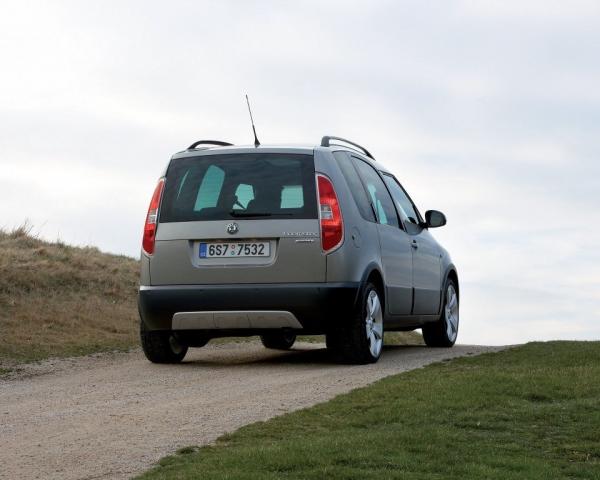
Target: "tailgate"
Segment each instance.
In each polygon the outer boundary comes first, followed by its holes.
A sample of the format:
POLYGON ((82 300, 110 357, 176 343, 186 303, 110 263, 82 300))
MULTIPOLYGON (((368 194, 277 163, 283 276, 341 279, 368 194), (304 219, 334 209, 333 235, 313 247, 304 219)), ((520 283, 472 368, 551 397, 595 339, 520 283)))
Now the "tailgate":
POLYGON ((253 151, 222 154, 203 154, 173 160, 168 168, 157 228, 155 250, 150 260, 150 276, 152 285, 319 282, 326 281, 326 258, 321 249, 315 180, 314 158, 312 154, 298 154, 286 152, 272 152, 258 153, 253 151))
POLYGON ((150 262, 151 285, 184 284, 274 283, 315 282, 324 282, 326 278, 326 258, 321 249, 318 220, 303 219, 305 220, 250 220, 194 222, 159 224, 155 252, 150 262), (236 254, 240 245, 269 244, 268 256, 228 256, 208 258, 202 256, 201 243, 209 244, 232 244, 236 246, 236 254), (237 224, 239 230, 234 234, 229 234, 226 229, 231 222, 237 224))

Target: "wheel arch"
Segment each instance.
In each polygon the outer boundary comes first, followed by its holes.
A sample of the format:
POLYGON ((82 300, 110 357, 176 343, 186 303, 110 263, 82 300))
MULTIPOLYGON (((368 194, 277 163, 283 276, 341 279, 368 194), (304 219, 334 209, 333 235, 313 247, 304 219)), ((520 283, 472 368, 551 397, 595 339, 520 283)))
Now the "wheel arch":
POLYGON ((452 279, 456 286, 456 292, 460 301, 460 288, 458 275, 456 267, 452 264, 449 264, 446 268, 443 276, 443 280, 440 293, 440 306, 438 314, 441 315, 444 307, 444 301, 445 287, 447 279, 452 279))
POLYGON ((371 282, 377 287, 382 299, 384 306, 387 306, 386 299, 386 292, 384 278, 380 268, 376 263, 373 262, 368 265, 363 274, 361 280, 359 289, 355 301, 355 306, 361 297, 362 299, 362 294, 367 283, 371 282))
POLYGON ((458 296, 460 300, 460 289, 458 275, 456 268, 452 265, 448 270, 446 274, 445 279, 449 278, 453 280, 455 284, 457 296, 458 296))

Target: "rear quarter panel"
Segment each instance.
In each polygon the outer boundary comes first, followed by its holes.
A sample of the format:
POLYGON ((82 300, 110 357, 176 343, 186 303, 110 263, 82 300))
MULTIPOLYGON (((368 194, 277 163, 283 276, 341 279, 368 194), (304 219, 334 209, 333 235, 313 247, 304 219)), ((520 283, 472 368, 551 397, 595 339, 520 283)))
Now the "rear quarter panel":
POLYGON ((315 149, 315 171, 326 174, 333 182, 342 213, 344 225, 344 241, 340 248, 327 256, 327 273, 326 277, 328 282, 360 282, 366 270, 376 264, 381 273, 381 258, 379 241, 376 224, 365 220, 360 213, 345 179, 331 151, 315 149))

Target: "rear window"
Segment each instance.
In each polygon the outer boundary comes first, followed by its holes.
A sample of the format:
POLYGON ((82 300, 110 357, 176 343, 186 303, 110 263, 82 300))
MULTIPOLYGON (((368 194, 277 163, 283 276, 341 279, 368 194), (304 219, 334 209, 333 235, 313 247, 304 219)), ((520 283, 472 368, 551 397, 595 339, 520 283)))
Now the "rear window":
POLYGON ((312 155, 264 153, 259 154, 230 154, 208 155, 178 159, 173 161, 168 169, 163 200, 161 207, 160 222, 178 222, 212 220, 225 220, 243 218, 297 218, 302 219, 317 218, 314 163, 312 155))

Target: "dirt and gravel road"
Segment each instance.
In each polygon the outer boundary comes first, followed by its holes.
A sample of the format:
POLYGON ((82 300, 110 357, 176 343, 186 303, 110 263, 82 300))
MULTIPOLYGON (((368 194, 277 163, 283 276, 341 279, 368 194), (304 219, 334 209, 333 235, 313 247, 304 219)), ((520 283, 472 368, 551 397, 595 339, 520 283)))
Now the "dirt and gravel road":
POLYGON ((387 347, 379 364, 366 366, 343 366, 332 364, 321 345, 301 344, 289 352, 267 351, 256 342, 210 346, 191 351, 183 365, 152 365, 138 351, 53 361, 24 369, 17 378, 0 380, 0 479, 111 479, 128 478, 148 468, 160 458, 184 446, 205 444, 243 425, 328 400, 336 395, 370 383, 383 377, 454 357, 498 350, 498 347, 458 346, 452 349, 428 349, 424 347, 387 347))

